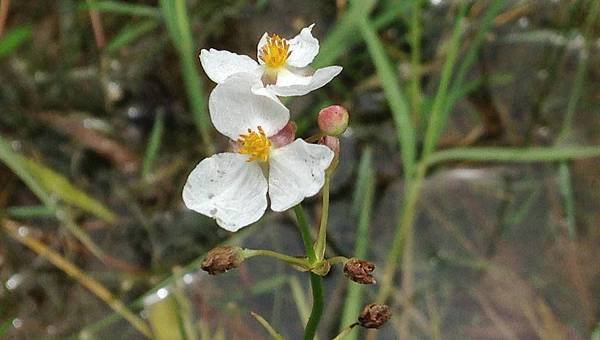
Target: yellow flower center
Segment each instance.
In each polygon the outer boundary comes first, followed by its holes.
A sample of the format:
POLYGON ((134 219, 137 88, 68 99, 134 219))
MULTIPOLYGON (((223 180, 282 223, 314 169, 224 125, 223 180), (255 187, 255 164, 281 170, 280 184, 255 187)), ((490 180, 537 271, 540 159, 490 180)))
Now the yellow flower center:
POLYGON ((240 144, 238 152, 241 154, 245 154, 250 156, 249 161, 259 160, 265 162, 268 160, 271 146, 271 142, 270 141, 263 130, 262 127, 258 126, 258 132, 255 132, 248 128, 248 134, 242 134, 238 140, 239 145, 240 144))
POLYGON ((275 69, 282 67, 286 62, 290 54, 289 48, 289 44, 286 39, 281 38, 278 34, 272 34, 267 38, 267 42, 261 49, 259 54, 259 58, 263 61, 268 68, 275 69))

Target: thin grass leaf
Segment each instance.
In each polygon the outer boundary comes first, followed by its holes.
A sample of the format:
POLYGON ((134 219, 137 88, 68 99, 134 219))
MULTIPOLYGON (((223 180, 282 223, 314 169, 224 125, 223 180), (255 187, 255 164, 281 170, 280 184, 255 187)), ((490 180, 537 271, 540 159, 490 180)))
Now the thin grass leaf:
POLYGON ((150 19, 141 22, 128 25, 121 30, 107 45, 105 49, 108 53, 113 54, 119 51, 120 49, 138 39, 144 35, 152 31, 158 27, 159 23, 157 20, 150 19))
POLYGON ((293 276, 289 276, 289 283, 290 289, 292 293, 292 297, 296 306, 299 315, 302 322, 302 325, 306 325, 308 321, 310 313, 310 309, 306 302, 306 298, 307 294, 303 289, 297 277, 293 276))
POLYGON ((506 0, 494 0, 489 6, 484 13, 481 22, 480 26, 465 55, 461 59, 462 61, 456 73, 456 77, 453 86, 452 92, 459 91, 463 84, 469 70, 475 61, 482 44, 486 36, 492 27, 495 18, 506 5, 506 0))
POLYGON ((146 5, 129 3, 122 1, 93 1, 88 3, 81 3, 78 8, 83 11, 93 9, 102 12, 107 12, 115 14, 119 14, 135 16, 152 17, 160 17, 160 10, 154 7, 146 5))
POLYGON ((558 161, 589 158, 600 157, 600 146, 576 146, 572 147, 536 147, 526 148, 484 147, 454 148, 435 152, 431 154, 425 162, 428 167, 441 163, 451 161, 469 161, 492 162, 526 163, 537 162, 554 162, 558 161))
POLYGON ((277 332, 263 317, 258 314, 254 312, 250 312, 250 313, 261 325, 273 339, 278 340, 282 340, 284 339, 282 335, 277 332))
POLYGON ((377 72, 379 78, 392 113, 396 128, 397 136, 402 156, 404 175, 405 179, 412 175, 415 163, 416 145, 416 135, 414 126, 412 124, 409 107, 398 81, 397 73, 391 62, 385 53, 383 45, 367 18, 362 18, 359 22, 360 31, 375 65, 377 72))
POLYGON ((426 157, 434 150, 442 130, 446 127, 448 113, 445 109, 444 106, 448 99, 449 85, 455 65, 460 47, 460 42, 463 31, 463 21, 467 11, 468 5, 466 1, 461 4, 450 41, 449 40, 448 53, 442 71, 440 82, 434 101, 432 109, 426 129, 423 150, 423 157, 426 157))
POLYGON ((0 161, 22 180, 27 186, 46 206, 51 207, 55 206, 54 202, 46 191, 34 177, 22 162, 20 155, 13 151, 9 143, 0 136, 0 161))
MULTIPOLYGON (((375 174, 373 166, 372 151, 370 148, 366 148, 361 157, 358 174, 357 183, 354 194, 353 211, 358 212, 358 223, 355 240, 355 247, 353 256, 362 259, 368 257, 369 235, 369 228, 375 191, 375 174)), ((364 286, 353 282, 348 282, 347 294, 340 324, 341 325, 340 332, 348 325, 354 323, 357 319, 363 305, 362 298, 364 286)), ((345 339, 357 339, 358 332, 353 332, 346 335, 345 339)))
POLYGON ((55 215, 66 229, 78 239, 83 244, 89 249, 91 253, 101 260, 105 260, 106 256, 102 250, 94 243, 87 233, 80 228, 73 220, 70 213, 66 210, 61 208, 32 173, 24 161, 25 158, 14 152, 9 144, 0 136, 0 161, 4 164, 25 183, 30 190, 37 196, 44 205, 51 209, 56 211, 55 215))
POLYGON ((148 316, 148 322, 152 330, 153 339, 158 340, 185 340, 184 336, 180 326, 180 318, 178 315, 178 310, 176 298, 170 293, 165 297, 161 298, 157 297, 151 302, 153 303, 145 308, 148 316))
POLYGON ((356 36, 358 32, 355 23, 364 16, 368 15, 373 9, 376 3, 376 0, 361 0, 357 1, 351 1, 348 9, 338 21, 336 22, 320 45, 319 53, 313 62, 313 66, 318 68, 333 63, 340 55, 344 53, 345 49, 351 45, 352 36, 356 36))
POLYGON ((152 129, 147 146, 143 161, 142 174, 142 178, 146 179, 150 174, 153 165, 159 151, 163 135, 165 120, 164 114, 161 113, 157 116, 152 129))
POLYGON ((559 164, 558 179, 558 183, 559 189, 563 198, 563 205, 565 212, 565 216, 567 227, 567 233, 570 238, 575 239, 576 235, 576 228, 574 196, 571 180, 571 173, 567 162, 564 161, 559 164))
POLYGON ((44 188, 46 191, 55 195, 68 204, 74 206, 92 214, 101 219, 109 223, 113 223, 116 219, 116 215, 102 203, 88 195, 88 194, 72 185, 68 179, 50 168, 36 161, 22 157, 21 160, 30 172, 44 188))
POLYGON ((11 324, 11 320, 8 320, 1 323, 0 324, 0 336, 4 336, 8 331, 10 328, 11 324))
POLYGON ((198 72, 196 63, 198 59, 192 36, 189 23, 185 0, 160 0, 160 5, 169 35, 179 54, 182 75, 185 85, 189 105, 193 114, 194 120, 203 142, 206 154, 213 153, 212 139, 210 133, 210 122, 208 117, 207 108, 203 93, 203 84, 198 72))
POLYGON ((421 87, 421 43, 422 27, 421 16, 422 0, 412 0, 412 12, 410 18, 409 34, 411 63, 411 75, 409 83, 409 89, 411 101, 412 115, 414 124, 418 127, 418 122, 421 118, 421 114, 423 95, 421 87))
POLYGON ((55 209, 42 205, 36 206, 19 206, 9 207, 6 209, 6 213, 10 218, 19 219, 26 219, 42 217, 54 217, 56 213, 55 209))
MULTIPOLYGON (((361 42, 360 32, 356 24, 362 17, 367 17, 373 10, 376 4, 375 0, 352 0, 348 9, 335 24, 330 30, 324 40, 322 41, 319 53, 312 64, 315 67, 323 67, 334 63, 337 58, 344 54, 353 46, 361 42)), ((395 1, 394 4, 381 11, 382 12, 371 21, 375 31, 388 25, 398 18, 399 14, 406 12, 409 7, 410 3, 406 1, 395 1)))
POLYGON ((5 34, 0 40, 0 58, 1 58, 11 53, 15 50, 31 37, 32 31, 31 26, 22 26, 13 29, 5 33, 5 34))

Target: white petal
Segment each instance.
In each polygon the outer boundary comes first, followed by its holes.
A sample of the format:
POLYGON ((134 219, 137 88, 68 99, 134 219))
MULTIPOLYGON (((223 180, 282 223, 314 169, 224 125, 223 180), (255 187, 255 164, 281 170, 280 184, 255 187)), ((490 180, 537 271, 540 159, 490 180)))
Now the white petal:
POLYGON ((277 73, 277 77, 275 85, 280 87, 296 85, 300 85, 305 86, 311 83, 313 78, 314 74, 310 74, 312 70, 309 68, 307 68, 309 72, 302 72, 307 69, 283 68, 277 73))
POLYGON ((269 34, 266 32, 265 32, 260 39, 257 46, 257 58, 258 62, 262 65, 264 64, 264 60, 263 62, 260 57, 260 52, 262 48, 267 42, 269 34))
POLYGON ((289 41, 290 47, 290 55, 287 61, 288 64, 296 67, 304 67, 308 65, 312 62, 319 51, 319 41, 313 37, 311 31, 315 24, 314 24, 302 29, 300 33, 289 41))
POLYGON ((311 76, 309 77, 309 82, 306 83, 305 77, 298 77, 296 74, 295 78, 290 77, 286 72, 281 72, 278 76, 277 84, 273 85, 268 85, 267 89, 278 96, 299 96, 304 95, 325 85, 329 82, 342 71, 342 67, 338 66, 330 66, 318 70, 311 76), (280 75, 283 74, 285 78, 280 81, 280 75), (296 78, 296 84, 291 83, 296 78))
POLYGON ((214 218, 219 226, 229 231, 235 232, 241 228, 257 221, 263 215, 267 205, 266 195, 267 191, 267 182, 257 162, 247 162, 247 156, 234 153, 220 153, 201 161, 189 175, 183 191, 183 201, 188 208, 207 216, 214 218))
POLYGON ((271 201, 271 208, 275 211, 284 211, 300 203, 305 197, 309 197, 317 194, 324 184, 325 171, 332 161, 334 154, 329 148, 323 145, 311 144, 307 143, 301 139, 297 140, 281 148, 272 151, 269 160, 269 194, 271 201))
POLYGON ((221 83, 231 75, 242 72, 253 73, 258 67, 258 63, 246 55, 239 55, 231 52, 212 49, 209 50, 203 49, 200 54, 200 61, 208 77, 213 81, 217 83, 221 83))
POLYGON ((219 132, 236 141, 240 135, 247 133, 248 129, 256 130, 259 125, 268 136, 274 135, 286 125, 289 120, 289 111, 275 96, 260 95, 253 93, 251 89, 263 87, 260 79, 253 74, 241 73, 229 77, 226 81, 216 86, 209 98, 209 110, 212 123, 219 132))

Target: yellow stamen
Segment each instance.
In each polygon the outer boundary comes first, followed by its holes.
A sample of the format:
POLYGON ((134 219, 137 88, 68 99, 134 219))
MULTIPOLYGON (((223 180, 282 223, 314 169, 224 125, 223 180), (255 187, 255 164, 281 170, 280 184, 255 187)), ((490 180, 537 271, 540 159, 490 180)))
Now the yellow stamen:
POLYGON ((286 62, 290 54, 289 48, 289 44, 286 39, 281 38, 278 34, 272 34, 267 38, 267 42, 261 49, 259 54, 259 58, 263 61, 268 68, 275 69, 282 67, 286 62))
POLYGON ((258 126, 258 132, 255 132, 248 128, 248 134, 242 134, 238 140, 239 145, 240 144, 238 152, 241 154, 245 154, 250 156, 249 161, 259 160, 265 162, 268 160, 271 146, 271 142, 270 141, 263 130, 262 127, 258 126))

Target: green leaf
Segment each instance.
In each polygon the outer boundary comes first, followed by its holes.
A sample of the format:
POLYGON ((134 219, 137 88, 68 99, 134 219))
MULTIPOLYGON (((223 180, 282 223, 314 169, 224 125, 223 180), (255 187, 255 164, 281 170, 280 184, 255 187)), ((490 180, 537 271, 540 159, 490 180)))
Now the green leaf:
POLYGON ((397 136, 401 151, 405 178, 409 178, 412 174, 415 162, 416 146, 416 136, 415 129, 411 121, 409 108, 404 94, 398 82, 397 72, 386 54, 382 43, 367 18, 363 18, 359 21, 359 25, 362 36, 367 45, 369 53, 375 65, 379 79, 383 88, 386 98, 390 107, 397 131, 397 136))
POLYGON ((431 166, 440 163, 451 161, 470 161, 493 162, 512 162, 516 163, 539 162, 551 162, 576 159, 600 157, 600 146, 577 146, 575 147, 540 147, 520 148, 498 147, 484 147, 454 148, 432 153, 426 162, 427 166, 431 166))
POLYGON ((144 157, 142 171, 142 178, 147 178, 150 174, 155 159, 158 153, 162 139, 164 127, 164 114, 160 113, 162 114, 158 114, 153 126, 148 143, 144 157))
POLYGON ((138 23, 128 25, 121 30, 106 46, 106 51, 111 54, 116 52, 125 46, 138 39, 145 34, 150 32, 159 26, 159 22, 153 19, 149 19, 138 23))
POLYGON ((194 47, 185 0, 160 0, 160 5, 166 26, 172 42, 178 51, 181 68, 181 72, 186 90, 189 105, 193 114, 194 120, 204 144, 205 150, 207 154, 213 153, 213 148, 210 130, 211 125, 208 115, 206 102, 203 93, 203 84, 197 69, 197 59, 196 48, 194 47))
POLYGON ((67 203, 90 213, 107 222, 111 223, 116 220, 116 215, 101 203, 90 196, 88 194, 72 185, 67 178, 48 167, 36 161, 22 157, 22 162, 29 171, 45 189, 46 191, 54 194, 67 203))
POLYGON ((0 58, 4 57, 12 52, 26 41, 31 37, 32 31, 30 26, 21 26, 8 31, 0 41, 0 58))

